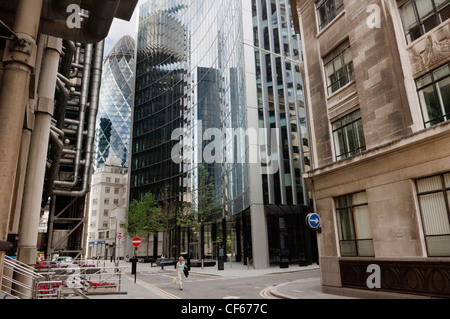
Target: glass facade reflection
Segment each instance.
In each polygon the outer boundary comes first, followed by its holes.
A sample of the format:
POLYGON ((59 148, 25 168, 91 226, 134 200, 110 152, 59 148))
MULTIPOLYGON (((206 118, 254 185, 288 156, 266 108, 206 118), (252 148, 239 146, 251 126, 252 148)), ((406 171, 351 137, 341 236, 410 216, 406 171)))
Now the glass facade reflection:
POLYGON ((115 157, 121 159, 121 165, 128 168, 129 162, 129 148, 131 132, 131 108, 133 100, 133 94, 135 78, 134 74, 135 64, 135 40, 130 36, 125 36, 118 41, 104 61, 100 99, 95 146, 94 170, 104 165, 108 157, 115 157))
MULTIPOLYGON (((249 206, 247 194, 248 187, 245 152, 224 152, 218 149, 213 161, 204 158, 204 151, 215 138, 206 138, 210 129, 246 128, 246 120, 243 78, 243 62, 240 1, 235 0, 219 1, 201 1, 197 0, 169 1, 149 1, 141 6, 138 39, 136 93, 134 113, 132 177, 131 182, 131 199, 138 199, 147 192, 158 194, 160 189, 168 186, 177 193, 181 192, 183 201, 189 201, 195 191, 198 164, 204 165, 214 181, 218 216, 236 214, 249 206), (183 161, 177 164, 172 157, 172 150, 178 145, 182 145, 183 161), (172 139, 172 134, 178 127, 185 130, 178 141, 172 139)), ((223 146, 231 148, 231 141, 227 142, 225 136, 219 136, 224 139, 223 146)))
POLYGON ((276 128, 280 130, 280 138, 279 171, 273 175, 264 174, 263 179, 264 204, 289 205, 309 205, 309 200, 302 176, 302 173, 310 169, 310 161, 309 140, 302 77, 300 71, 301 54, 302 50, 300 37, 295 33, 290 10, 290 1, 280 0, 252 0, 252 7, 258 102, 260 129, 276 128))
POLYGON ((177 142, 172 140, 171 135, 174 130, 183 126, 184 113, 186 108, 188 72, 187 63, 189 43, 187 29, 177 17, 184 11, 183 6, 176 6, 160 1, 150 1, 141 6, 139 20, 137 47, 136 87, 135 96, 133 127, 131 178, 130 193, 132 199, 141 200, 144 195, 150 191, 157 199, 163 189, 170 189, 173 194, 182 193, 184 188, 184 176, 183 167, 172 160, 171 152, 177 142))
POLYGON ((216 259, 218 246, 226 247, 228 257, 235 261, 252 262, 258 269, 271 262, 304 260, 310 243, 302 214, 306 211, 301 206, 310 202, 301 174, 309 168, 309 143, 300 67, 301 57, 301 41, 294 31, 288 0, 254 0, 247 2, 239 0, 151 0, 141 6, 137 50, 136 88, 133 129, 130 199, 141 199, 147 192, 193 204, 197 187, 199 164, 205 166, 214 182, 215 215, 200 234, 183 229, 168 247, 176 247, 176 251, 165 252, 172 257, 181 252, 189 252, 192 259, 216 259), (279 133, 276 145, 270 145, 276 151, 279 168, 274 173, 264 170, 267 149, 242 133, 253 129, 270 134, 272 128, 279 133), (250 43, 244 42, 245 26, 254 36, 250 43), (249 117, 249 103, 257 106, 257 116, 249 117), (255 261, 254 251, 261 251, 262 246, 269 250, 255 261), (160 193, 168 187, 172 191, 170 195, 160 193), (173 139, 173 132, 180 128, 182 132, 173 139), (255 180, 251 176, 265 171, 255 180), (258 163, 252 162, 258 152, 258 163))
POLYGON ((262 192, 268 232, 267 237, 269 249, 268 259, 270 263, 292 262, 309 263, 318 259, 315 239, 303 221, 310 210, 310 196, 303 179, 302 174, 310 169, 310 149, 303 83, 300 68, 302 61, 302 43, 299 35, 295 33, 289 0, 251 0, 251 17, 253 32, 253 43, 249 44, 254 48, 256 75, 256 88, 259 128, 267 133, 269 141, 275 129, 277 143, 271 146, 271 154, 261 151, 261 163, 267 162, 266 156, 277 157, 279 164, 278 171, 273 174, 262 173, 262 192))

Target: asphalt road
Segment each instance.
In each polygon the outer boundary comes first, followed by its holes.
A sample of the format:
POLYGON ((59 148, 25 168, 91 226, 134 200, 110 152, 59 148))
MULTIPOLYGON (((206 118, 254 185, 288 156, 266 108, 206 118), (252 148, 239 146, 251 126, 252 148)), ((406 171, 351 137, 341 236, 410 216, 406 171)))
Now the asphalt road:
POLYGON ((319 269, 299 272, 289 272, 278 274, 268 274, 259 276, 237 277, 222 277, 213 275, 193 274, 191 273, 188 278, 184 278, 183 291, 178 290, 178 285, 171 283, 175 275, 175 271, 170 269, 163 272, 159 272, 139 274, 137 277, 141 285, 146 285, 159 293, 160 297, 174 299, 254 299, 268 299, 275 298, 267 292, 273 286, 291 282, 301 279, 316 278, 320 277, 319 269))

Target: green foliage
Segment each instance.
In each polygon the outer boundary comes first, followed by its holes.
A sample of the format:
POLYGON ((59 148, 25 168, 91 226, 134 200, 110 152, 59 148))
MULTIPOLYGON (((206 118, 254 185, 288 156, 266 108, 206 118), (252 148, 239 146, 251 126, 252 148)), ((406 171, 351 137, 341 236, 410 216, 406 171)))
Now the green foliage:
POLYGON ((161 209, 151 193, 146 193, 142 201, 133 200, 130 204, 130 207, 128 213, 128 224, 123 225, 127 230, 130 236, 138 236, 143 238, 147 238, 149 233, 157 233, 162 231, 161 218, 161 209))

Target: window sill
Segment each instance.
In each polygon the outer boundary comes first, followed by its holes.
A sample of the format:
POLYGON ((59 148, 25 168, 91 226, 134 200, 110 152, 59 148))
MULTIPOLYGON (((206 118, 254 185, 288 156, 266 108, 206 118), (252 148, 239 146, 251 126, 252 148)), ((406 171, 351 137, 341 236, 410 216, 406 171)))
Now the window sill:
MULTIPOLYGON (((357 82, 354 80, 351 81, 345 85, 334 92, 327 96, 327 101, 329 101, 329 100, 343 92, 343 91, 355 83, 357 82)), ((328 88, 326 88, 326 91, 328 91, 328 88)))
POLYGON ((345 9, 337 15, 325 28, 320 31, 318 31, 318 34, 316 36, 317 39, 330 28, 346 13, 346 11, 345 9))

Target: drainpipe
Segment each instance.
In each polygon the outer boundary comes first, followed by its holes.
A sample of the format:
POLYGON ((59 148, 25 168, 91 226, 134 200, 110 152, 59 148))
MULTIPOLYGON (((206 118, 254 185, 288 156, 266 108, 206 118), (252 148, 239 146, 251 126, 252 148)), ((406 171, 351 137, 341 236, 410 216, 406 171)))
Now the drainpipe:
MULTIPOLYGON (((82 197, 89 191, 89 185, 91 173, 91 168, 95 135, 96 120, 98 112, 102 70, 102 66, 104 46, 104 40, 95 45, 94 58, 92 68, 92 77, 90 94, 91 98, 89 109, 89 113, 87 121, 88 127, 85 148, 85 156, 84 170, 82 180, 82 190, 76 191, 54 190, 52 195, 59 196, 82 197)), ((55 185, 65 185, 61 182, 55 181, 55 185)))
POLYGON ((24 196, 23 200, 19 231, 18 252, 17 259, 23 263, 31 265, 35 264, 36 258, 38 230, 44 182, 52 116, 54 111, 55 88, 59 64, 59 60, 62 49, 62 40, 53 37, 43 36, 46 39, 43 41, 44 51, 38 89, 38 99, 37 108, 35 111, 35 123, 32 135, 24 189, 24 196))
MULTIPOLYGON (((0 90, 0 186, 0 242, 7 240, 16 173, 19 156, 25 112, 29 98, 30 80, 36 61, 36 42, 43 3, 43 0, 19 0, 18 2, 13 30, 18 38, 7 42, 4 57, 4 67, 2 83, 0 90)), ((3 274, 3 263, 5 252, 0 250, 0 279, 3 274)))

